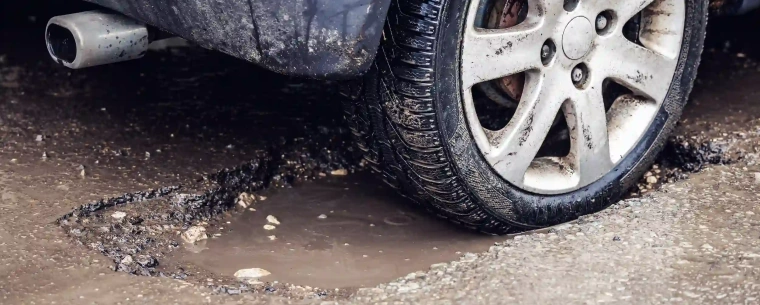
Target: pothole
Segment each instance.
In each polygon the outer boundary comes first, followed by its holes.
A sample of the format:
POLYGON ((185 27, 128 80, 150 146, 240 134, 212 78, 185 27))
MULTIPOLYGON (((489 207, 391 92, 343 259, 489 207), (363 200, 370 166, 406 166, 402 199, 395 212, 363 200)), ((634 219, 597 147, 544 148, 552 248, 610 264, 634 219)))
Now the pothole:
MULTIPOLYGON (((251 285, 234 281, 207 283, 207 277, 201 277, 181 266, 164 261, 168 254, 180 250, 182 245, 180 235, 194 225, 204 228, 207 236, 213 238, 218 234, 225 234, 226 219, 234 213, 233 209, 246 210, 238 201, 242 193, 253 194, 250 201, 266 202, 265 194, 279 188, 291 187, 293 183, 311 180, 338 172, 352 173, 358 170, 358 162, 352 158, 348 131, 342 128, 331 128, 323 127, 311 129, 319 131, 309 136, 271 145, 270 150, 260 151, 250 162, 236 168, 223 170, 217 173, 203 178, 191 185, 172 186, 150 191, 132 193, 83 205, 58 220, 59 224, 79 243, 99 252, 114 260, 113 270, 137 275, 171 277, 233 294, 249 291, 272 292, 280 290, 279 295, 291 296, 292 290, 273 284, 251 285)), ((327 291, 300 290, 299 297, 328 296, 327 291)))
MULTIPOLYGON (((312 136, 283 142, 261 152, 249 163, 208 176, 191 185, 172 186, 150 191, 132 193, 83 205, 58 220, 61 226, 79 243, 99 252, 113 260, 113 270, 137 275, 169 277, 208 287, 215 292, 233 294, 249 292, 269 293, 298 298, 342 299, 358 288, 375 286, 442 262, 454 260, 463 253, 486 251, 497 239, 469 232, 413 209, 390 189, 380 185, 369 173, 356 173, 360 168, 350 148, 347 131, 340 128, 315 128, 319 133, 312 136), (193 238, 200 239, 191 245, 182 241, 181 235, 192 227, 204 228, 193 238), (234 274, 257 269, 270 275, 252 279, 236 278, 234 274)), ((734 140, 693 137, 674 137, 668 141, 664 152, 631 195, 642 195, 666 183, 681 179, 711 164, 726 164, 742 158, 744 153, 733 146, 734 140)))
POLYGON ((644 175, 629 193, 629 197, 637 197, 658 189, 665 184, 689 178, 689 174, 697 172, 710 165, 727 165, 743 159, 746 155, 746 150, 735 144, 740 140, 736 138, 714 138, 703 136, 691 136, 680 135, 669 138, 666 142, 663 151, 657 159, 655 163, 644 175))

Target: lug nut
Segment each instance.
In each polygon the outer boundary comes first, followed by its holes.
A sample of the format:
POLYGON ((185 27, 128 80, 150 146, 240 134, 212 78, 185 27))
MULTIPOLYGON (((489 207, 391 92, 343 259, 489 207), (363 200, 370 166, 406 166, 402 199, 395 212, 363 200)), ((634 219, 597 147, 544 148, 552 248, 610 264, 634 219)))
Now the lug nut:
POLYGON ((581 82, 584 78, 584 73, 583 69, 579 67, 575 67, 572 71, 571 76, 573 83, 577 84, 581 82))
POLYGON ((608 25, 608 21, 607 17, 602 14, 601 14, 597 16, 596 21, 596 29, 600 31, 606 29, 607 25, 608 25))
POLYGON ((571 80, 575 87, 579 89, 582 89, 586 87, 589 78, 590 72, 588 67, 584 63, 580 63, 574 67, 571 71, 571 80))
POLYGON ((551 51, 551 47, 545 44, 545 45, 542 46, 541 54, 541 58, 544 59, 548 59, 550 55, 551 51))
POLYGON ((543 45, 540 52, 540 56, 541 60, 544 65, 549 65, 551 62, 554 55, 556 49, 554 44, 551 40, 547 40, 543 45))

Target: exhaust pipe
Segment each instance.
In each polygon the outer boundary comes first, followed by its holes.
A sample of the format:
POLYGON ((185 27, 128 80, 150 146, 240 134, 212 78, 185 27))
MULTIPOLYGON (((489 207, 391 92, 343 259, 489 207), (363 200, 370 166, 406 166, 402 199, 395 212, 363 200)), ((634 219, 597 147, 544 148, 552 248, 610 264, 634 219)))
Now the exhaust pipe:
POLYGON ((77 69, 107 64, 136 59, 143 57, 147 51, 150 43, 150 34, 147 26, 122 15, 97 11, 88 11, 74 14, 53 17, 48 23, 45 36, 48 51, 55 61, 69 68, 77 69))

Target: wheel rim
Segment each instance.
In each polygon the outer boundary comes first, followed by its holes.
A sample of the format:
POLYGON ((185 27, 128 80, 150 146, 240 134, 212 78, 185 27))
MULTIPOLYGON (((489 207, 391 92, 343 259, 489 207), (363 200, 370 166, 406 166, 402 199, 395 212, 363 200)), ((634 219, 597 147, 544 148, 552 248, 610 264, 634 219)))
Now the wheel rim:
POLYGON ((582 0, 577 2, 548 0, 530 1, 527 14, 519 24, 503 29, 486 29, 481 27, 487 0, 472 0, 465 23, 461 52, 461 77, 463 102, 469 128, 484 158, 500 176, 517 187, 540 194, 555 194, 568 192, 587 186, 611 171, 641 139, 663 103, 675 72, 684 33, 686 10, 684 0, 611 1, 607 0, 582 0), (520 74, 524 75, 524 86, 516 110, 505 126, 497 130, 485 129, 480 122, 473 97, 473 89, 476 84, 520 74), (536 157, 558 114, 563 115, 568 127, 570 145, 569 154, 562 156, 536 157), (629 93, 617 97, 606 108, 603 92, 611 81, 627 89, 629 93), (624 24, 635 17, 641 19, 637 42, 629 40, 623 33, 624 24))

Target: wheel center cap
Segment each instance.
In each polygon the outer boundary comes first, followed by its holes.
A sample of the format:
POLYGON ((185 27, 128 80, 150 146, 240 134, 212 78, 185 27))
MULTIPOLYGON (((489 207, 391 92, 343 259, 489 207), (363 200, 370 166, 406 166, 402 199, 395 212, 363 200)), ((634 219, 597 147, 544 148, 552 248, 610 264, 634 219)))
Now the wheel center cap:
POLYGON ((563 51, 568 58, 575 60, 582 58, 590 51, 595 32, 591 22, 586 17, 576 17, 568 23, 563 33, 562 42, 563 51))

